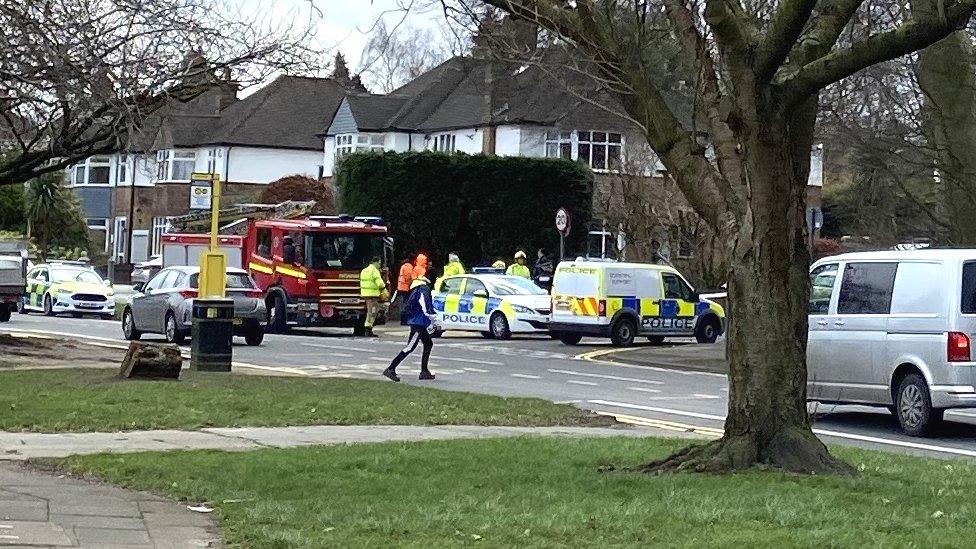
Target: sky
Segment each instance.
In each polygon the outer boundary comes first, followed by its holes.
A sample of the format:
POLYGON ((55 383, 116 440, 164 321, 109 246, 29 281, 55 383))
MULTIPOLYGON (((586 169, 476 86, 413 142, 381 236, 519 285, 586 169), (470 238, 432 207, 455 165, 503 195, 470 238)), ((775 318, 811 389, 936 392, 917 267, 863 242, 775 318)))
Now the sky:
POLYGON ((444 25, 443 14, 436 9, 418 7, 420 3, 437 4, 428 0, 231 0, 239 4, 243 13, 259 14, 277 21, 296 20, 307 24, 312 5, 316 10, 316 32, 319 45, 330 50, 330 57, 337 51, 342 51, 352 72, 358 72, 363 62, 361 55, 368 41, 370 32, 378 19, 383 17, 388 28, 392 29, 404 19, 404 24, 417 28, 435 28, 444 25))

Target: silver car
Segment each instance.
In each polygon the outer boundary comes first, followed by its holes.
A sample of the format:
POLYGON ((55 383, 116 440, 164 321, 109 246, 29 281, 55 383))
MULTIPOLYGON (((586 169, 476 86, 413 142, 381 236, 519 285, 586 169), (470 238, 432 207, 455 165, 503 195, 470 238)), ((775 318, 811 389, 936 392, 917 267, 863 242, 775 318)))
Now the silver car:
MULTIPOLYGON (((123 309, 122 320, 123 334, 127 340, 138 340, 143 333, 163 334, 169 343, 182 343, 190 333, 192 325, 192 304, 198 293, 200 268, 195 266, 179 266, 161 270, 147 284, 137 283, 133 286, 135 293, 123 309)), ((248 273, 242 269, 228 268, 226 279, 227 297, 234 300, 234 312, 235 335, 244 337, 248 345, 260 345, 263 340, 266 311, 262 292, 258 289, 248 273)))

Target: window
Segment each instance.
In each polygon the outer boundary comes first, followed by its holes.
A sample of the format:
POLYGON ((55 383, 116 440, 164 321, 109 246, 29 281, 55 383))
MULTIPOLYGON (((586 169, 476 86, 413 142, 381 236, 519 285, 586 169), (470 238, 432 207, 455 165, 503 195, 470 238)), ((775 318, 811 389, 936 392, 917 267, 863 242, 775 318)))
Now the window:
POLYGON ((577 160, 585 163, 596 171, 606 171, 619 169, 621 156, 622 138, 621 133, 591 132, 578 132, 577 160))
POLYGON ((257 256, 267 259, 271 259, 271 244, 272 242, 271 229, 265 228, 257 229, 256 247, 255 252, 257 256))
POLYGON ((827 315, 835 284, 836 277, 838 273, 838 264, 822 265, 813 270, 810 275, 811 287, 811 291, 808 310, 808 314, 819 315, 827 315))
POLYGON ((207 149, 207 160, 206 173, 216 173, 217 163, 217 149, 207 149))
POLYGON ((151 240, 151 250, 150 255, 162 255, 162 250, 161 239, 163 234, 169 230, 169 224, 166 217, 154 217, 153 220, 151 240))
MULTIPOLYGON (((225 286, 227 290, 252 290, 256 288, 255 284, 247 273, 226 273, 225 286)), ((189 276, 189 287, 195 289, 199 287, 199 274, 195 273, 189 276)))
POLYGON ((888 314, 890 310, 894 280, 897 267, 897 263, 848 263, 845 267, 840 289, 837 314, 888 314))
POLYGON ((150 280, 143 289, 143 293, 148 293, 159 288, 163 287, 163 283, 166 278, 174 271, 170 270, 163 270, 150 280))
POLYGON ((976 314, 976 261, 964 262, 962 275, 961 310, 962 314, 976 314))
POLYGON ((940 263, 904 262, 898 265, 892 294, 890 312, 894 314, 927 315, 937 315, 945 312, 947 302, 945 296, 946 289, 948 285, 942 282, 946 277, 946 271, 940 263))
POLYGON ((69 186, 84 186, 88 185, 97 186, 108 186, 111 184, 110 175, 112 162, 112 158, 108 156, 95 156, 87 159, 83 162, 73 166, 70 173, 69 182, 69 186))
POLYGON ((546 131, 546 157, 551 158, 555 158, 572 159, 573 148, 572 143, 572 136, 573 132, 555 131, 546 131))
POLYGON ((118 157, 117 156, 116 173, 116 185, 124 185, 128 184, 128 155, 123 155, 118 157))
POLYGON ((377 151, 382 152, 385 148, 385 136, 381 134, 344 134, 336 136, 336 157, 340 158, 346 155, 356 152, 377 151))
POLYGON ((434 136, 432 139, 432 150, 447 153, 453 153, 456 149, 456 136, 452 134, 443 134, 445 135, 434 136))
POLYGON ((116 263, 121 263, 125 261, 126 251, 128 244, 126 217, 123 216, 115 218, 112 240, 113 246, 113 254, 116 263))
POLYGON ((663 273, 662 278, 664 283, 665 299, 677 299, 687 301, 696 301, 693 290, 681 278, 676 275, 668 273, 663 273))
POLYGON ((487 292, 487 289, 484 283, 477 279, 473 278, 468 278, 465 287, 464 291, 464 295, 474 295, 475 292, 480 290, 487 292))
POLYGON ((172 181, 189 182, 195 166, 195 160, 196 156, 195 151, 165 150, 159 150, 157 154, 158 171, 157 176, 160 181, 172 181))
POLYGON ((109 220, 104 218, 87 218, 86 221, 87 227, 90 232, 89 236, 93 244, 99 246, 105 252, 109 252, 109 240, 108 236, 109 220))
POLYGON ((442 282, 439 293, 448 294, 461 294, 461 286, 464 280, 464 277, 447 278, 442 282))
POLYGON ((493 278, 490 282, 492 295, 497 296, 534 295, 548 295, 547 291, 541 288, 528 279, 512 276, 493 278))
POLYGON ((335 268, 352 269, 362 269, 368 264, 372 257, 384 257, 383 237, 364 233, 349 233, 345 234, 329 233, 312 233, 305 235, 305 254, 308 258, 308 267, 315 269, 335 268))
POLYGON ((176 288, 182 273, 177 270, 170 270, 167 275, 160 283, 159 289, 165 289, 176 288))

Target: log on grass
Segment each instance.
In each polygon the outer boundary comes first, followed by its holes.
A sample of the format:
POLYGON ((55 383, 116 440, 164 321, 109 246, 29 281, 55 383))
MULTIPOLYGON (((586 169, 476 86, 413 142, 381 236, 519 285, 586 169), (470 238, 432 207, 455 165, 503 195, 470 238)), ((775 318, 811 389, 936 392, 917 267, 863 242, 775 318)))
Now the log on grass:
POLYGON ((120 369, 121 378, 178 379, 182 366, 182 356, 178 346, 170 344, 158 344, 138 342, 131 342, 120 369))

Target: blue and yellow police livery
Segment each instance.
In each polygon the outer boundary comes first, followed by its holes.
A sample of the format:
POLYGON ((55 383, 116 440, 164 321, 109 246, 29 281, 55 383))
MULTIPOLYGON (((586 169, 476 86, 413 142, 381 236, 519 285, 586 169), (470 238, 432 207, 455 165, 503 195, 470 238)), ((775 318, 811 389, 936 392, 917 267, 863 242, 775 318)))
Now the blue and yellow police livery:
POLYGON ((609 337, 615 346, 630 346, 638 335, 646 336, 653 342, 661 342, 666 337, 682 337, 693 336, 701 343, 712 343, 724 332, 725 311, 720 305, 700 297, 675 269, 661 265, 630 263, 618 263, 583 260, 559 263, 555 273, 552 294, 552 314, 550 320, 550 330, 565 344, 577 344, 583 336, 609 337))
POLYGON ((514 276, 487 274, 472 274, 447 277, 437 281, 433 294, 434 308, 438 315, 438 324, 445 330, 464 330, 481 332, 485 337, 508 339, 512 333, 524 333, 547 332, 551 301, 548 293, 527 279, 514 276))
POLYGON ((110 318, 114 316, 114 289, 89 266, 83 263, 63 262, 52 262, 35 266, 28 271, 25 292, 20 312, 38 311, 50 316, 62 313, 70 313, 77 316, 89 314, 110 318))

